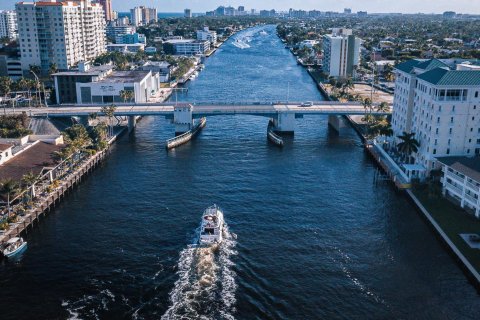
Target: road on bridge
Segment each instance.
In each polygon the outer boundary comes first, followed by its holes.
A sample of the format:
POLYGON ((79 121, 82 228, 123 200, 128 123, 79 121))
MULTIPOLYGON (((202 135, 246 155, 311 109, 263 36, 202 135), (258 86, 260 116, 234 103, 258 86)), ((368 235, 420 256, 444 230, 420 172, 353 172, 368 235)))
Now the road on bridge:
MULTIPOLYGON (((365 109, 361 103, 348 103, 328 102, 307 107, 291 104, 257 105, 253 104, 245 105, 193 105, 192 110, 193 116, 197 117, 217 115, 228 115, 243 114, 265 116, 270 116, 281 113, 286 114, 311 115, 364 115, 365 109)), ((14 113, 18 114, 24 112, 33 117, 60 117, 87 116, 93 113, 101 114, 101 110, 102 106, 82 105, 63 105, 58 107, 38 108, 21 108, 11 109, 8 113, 14 113)), ((155 104, 139 104, 131 105, 119 104, 116 109, 115 114, 119 116, 148 116, 153 115, 169 117, 173 117, 175 105, 155 104)), ((374 115, 386 115, 392 112, 379 112, 374 108, 371 113, 374 115)), ((187 104, 177 105, 184 106, 187 104)))

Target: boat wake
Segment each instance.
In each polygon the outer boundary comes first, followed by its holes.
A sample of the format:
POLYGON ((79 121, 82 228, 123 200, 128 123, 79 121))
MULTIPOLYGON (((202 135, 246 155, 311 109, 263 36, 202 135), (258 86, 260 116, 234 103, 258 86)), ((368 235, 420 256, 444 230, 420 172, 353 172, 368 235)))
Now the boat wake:
POLYGON ((242 49, 247 49, 251 47, 244 39, 237 39, 231 43, 238 48, 244 50, 242 49))
POLYGON ((235 279, 236 274, 233 269, 234 264, 231 258, 237 253, 235 249, 236 242, 233 236, 229 232, 226 224, 224 227, 224 239, 221 244, 207 248, 191 246, 181 251, 177 266, 178 270, 177 272, 178 278, 169 296, 170 306, 161 319, 165 320, 176 319, 234 319, 235 305, 236 300, 235 293, 237 286, 235 279))

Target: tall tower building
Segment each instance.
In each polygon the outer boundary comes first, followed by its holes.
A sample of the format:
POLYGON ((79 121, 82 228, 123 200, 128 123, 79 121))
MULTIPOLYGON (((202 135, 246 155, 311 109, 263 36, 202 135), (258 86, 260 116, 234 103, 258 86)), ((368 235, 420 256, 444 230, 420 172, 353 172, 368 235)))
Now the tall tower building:
POLYGON ((17 16, 15 11, 0 11, 0 38, 6 37, 13 40, 17 38, 17 16))
POLYGON ((112 6, 111 0, 99 0, 99 2, 102 6, 104 10, 105 13, 105 17, 106 21, 110 21, 114 20, 112 6))
POLYGON ((137 26, 146 25, 153 22, 157 22, 158 20, 157 8, 148 8, 143 6, 139 6, 134 8, 130 10, 131 12, 131 21, 134 26, 137 26))
POLYGON ((360 50, 361 40, 353 35, 351 29, 346 29, 334 28, 332 34, 324 36, 323 41, 324 56, 323 65, 324 70, 329 76, 338 77, 349 77, 353 75, 354 66, 360 65, 360 50))
POLYGON ((31 66, 39 66, 43 74, 47 74, 51 64, 56 64, 59 70, 66 70, 82 61, 92 60, 106 51, 105 21, 103 7, 99 4, 92 4, 90 0, 76 0, 65 2, 54 0, 45 0, 41 2, 20 2, 16 4, 16 8, 18 20, 18 28, 22 67, 23 71, 28 71, 31 66))

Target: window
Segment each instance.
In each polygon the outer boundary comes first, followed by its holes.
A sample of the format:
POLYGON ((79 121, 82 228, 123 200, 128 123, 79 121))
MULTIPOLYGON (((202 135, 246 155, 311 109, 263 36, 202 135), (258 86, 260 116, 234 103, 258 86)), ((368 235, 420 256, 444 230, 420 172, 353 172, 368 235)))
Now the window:
POLYGON ((478 98, 479 93, 477 90, 475 93, 475 98, 478 98))
POLYGON ((433 149, 433 154, 436 154, 437 150, 436 152, 436 149, 433 149))
POLYGON ((446 152, 446 154, 450 154, 450 149, 448 148, 446 152))

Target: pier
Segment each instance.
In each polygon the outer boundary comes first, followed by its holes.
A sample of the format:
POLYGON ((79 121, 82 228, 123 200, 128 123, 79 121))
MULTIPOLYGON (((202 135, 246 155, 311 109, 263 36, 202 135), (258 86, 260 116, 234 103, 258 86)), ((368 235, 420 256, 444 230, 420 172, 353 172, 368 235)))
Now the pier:
MULTIPOLYGON (((47 215, 61 200, 70 191, 77 185, 101 163, 107 155, 109 150, 108 148, 91 156, 88 154, 77 153, 66 159, 40 177, 38 182, 19 195, 11 201, 13 203, 19 200, 20 204, 12 205, 12 211, 22 211, 24 212, 16 215, 18 219, 14 222, 9 224, 9 228, 0 234, 0 245, 4 245, 11 238, 20 236, 23 233, 27 233, 29 228, 33 228, 34 224, 39 222, 41 218, 47 215), (32 198, 32 205, 25 206, 21 200, 27 196, 32 198), (70 169, 72 164, 78 165, 74 170, 70 169), (24 209, 18 208, 22 206, 27 208, 24 209)), ((124 130, 121 130, 108 141, 110 146, 124 130)))

